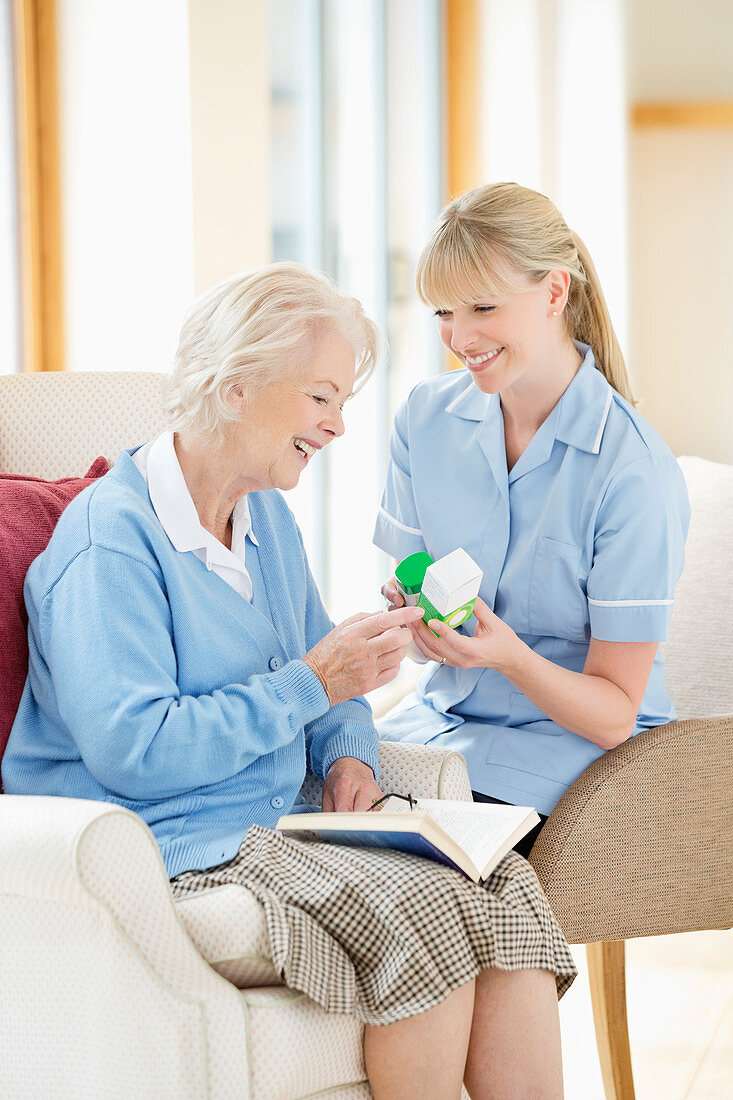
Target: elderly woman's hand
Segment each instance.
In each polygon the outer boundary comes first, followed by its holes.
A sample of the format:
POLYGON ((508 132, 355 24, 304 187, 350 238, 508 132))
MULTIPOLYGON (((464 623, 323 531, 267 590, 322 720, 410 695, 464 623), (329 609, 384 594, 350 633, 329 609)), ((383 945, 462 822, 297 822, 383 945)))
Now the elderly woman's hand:
POLYGON ((411 640, 410 625, 423 617, 422 608, 404 607, 391 611, 385 611, 368 615, 360 614, 353 616, 332 630, 302 658, 313 670, 320 680, 332 706, 370 691, 394 679, 411 640))
POLYGON ((324 784, 322 798, 322 811, 327 812, 344 812, 368 810, 373 802, 381 798, 382 793, 376 782, 371 768, 360 760, 350 757, 341 757, 334 762, 329 769, 324 784))
POLYGON ((397 586, 396 577, 392 576, 382 587, 380 591, 386 602, 389 610, 393 610, 403 606, 405 602, 404 597, 397 586))

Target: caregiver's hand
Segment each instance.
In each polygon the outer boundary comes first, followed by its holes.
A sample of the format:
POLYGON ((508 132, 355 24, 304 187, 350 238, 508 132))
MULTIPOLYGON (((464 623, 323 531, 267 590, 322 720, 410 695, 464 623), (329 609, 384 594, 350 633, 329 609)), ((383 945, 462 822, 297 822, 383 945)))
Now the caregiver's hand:
POLYGON ((479 597, 475 601, 474 613, 477 623, 474 637, 461 634, 438 620, 417 623, 412 626, 413 639, 423 655, 440 663, 445 657, 445 663, 460 668, 487 667, 501 670, 511 664, 514 657, 523 644, 514 631, 490 610, 484 601, 479 597), (431 630, 437 631, 439 637, 435 637, 431 630))
POLYGON ((331 706, 365 693, 390 681, 396 676, 411 639, 409 626, 423 616, 422 608, 404 607, 396 610, 379 612, 369 615, 357 614, 337 626, 310 650, 303 658, 321 680, 331 706))
POLYGON ((322 811, 327 812, 344 812, 368 810, 373 802, 381 798, 382 793, 376 782, 371 768, 360 760, 350 757, 340 757, 329 768, 324 784, 322 798, 322 811))

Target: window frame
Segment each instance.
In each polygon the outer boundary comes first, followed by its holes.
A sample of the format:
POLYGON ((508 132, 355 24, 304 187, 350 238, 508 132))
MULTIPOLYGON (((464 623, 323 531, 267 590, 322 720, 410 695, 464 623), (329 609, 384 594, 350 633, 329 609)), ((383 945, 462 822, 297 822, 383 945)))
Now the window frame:
POLYGON ((17 182, 21 370, 25 372, 64 370, 62 231, 58 94, 57 15, 56 0, 11 0, 17 182))

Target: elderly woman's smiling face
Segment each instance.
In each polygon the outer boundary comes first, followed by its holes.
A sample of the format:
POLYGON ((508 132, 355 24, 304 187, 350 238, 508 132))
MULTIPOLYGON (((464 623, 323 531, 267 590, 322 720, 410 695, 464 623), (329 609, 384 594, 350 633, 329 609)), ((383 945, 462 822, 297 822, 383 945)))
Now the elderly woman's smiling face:
POLYGON ((328 332, 318 337, 311 349, 305 369, 299 367, 284 378, 253 394, 244 404, 241 419, 233 431, 239 472, 254 488, 287 490, 295 487, 302 471, 315 453, 345 431, 341 408, 353 389, 355 373, 355 357, 350 343, 340 334, 328 332))

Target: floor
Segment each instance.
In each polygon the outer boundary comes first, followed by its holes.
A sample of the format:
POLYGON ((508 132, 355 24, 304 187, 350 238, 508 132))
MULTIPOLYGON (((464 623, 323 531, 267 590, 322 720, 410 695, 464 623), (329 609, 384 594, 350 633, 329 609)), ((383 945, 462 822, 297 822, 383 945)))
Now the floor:
MULTIPOLYGON (((733 931, 692 933, 627 942, 627 1001, 632 1060, 637 1100, 733 1100, 733 931)), ((584 947, 572 948, 580 974, 560 1005, 566 1100, 603 1100, 604 1096, 594 1037, 584 947)))

